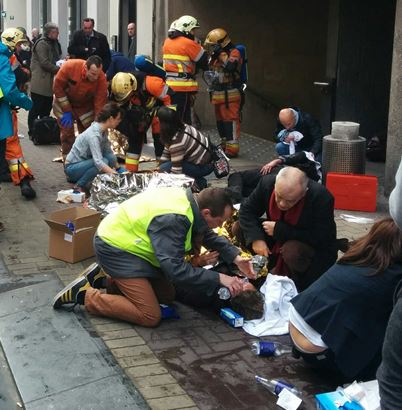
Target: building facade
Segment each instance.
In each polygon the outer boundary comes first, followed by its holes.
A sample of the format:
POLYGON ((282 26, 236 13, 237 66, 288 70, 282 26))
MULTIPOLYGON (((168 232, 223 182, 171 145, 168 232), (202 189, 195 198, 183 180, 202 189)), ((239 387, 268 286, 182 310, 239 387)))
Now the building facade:
MULTIPOLYGON (((273 1, 248 0, 246 8, 243 1, 202 0, 0 0, 0 7, 2 11, 1 27, 24 26, 29 34, 33 27, 41 27, 49 20, 60 26, 60 41, 65 55, 70 35, 79 27, 83 17, 95 18, 95 29, 106 35, 113 49, 125 51, 128 45, 127 24, 135 20, 137 27, 137 52, 152 56, 157 61, 161 61, 161 47, 171 21, 184 14, 194 15, 200 22, 199 38, 203 39, 210 30, 217 27, 226 28, 234 42, 246 45, 248 53, 249 79, 243 116, 242 130, 263 138, 271 139, 275 126, 278 109, 287 106, 297 106, 319 118, 327 135, 330 131, 331 120, 357 121, 361 126, 361 135, 367 138, 377 135, 386 135, 388 143, 385 186, 387 193, 392 188, 394 175, 402 153, 402 112, 400 108, 402 100, 402 74, 400 67, 402 48, 402 0, 390 0, 386 2, 375 0, 310 0, 298 3, 293 0, 273 1)), ((200 90, 196 105, 198 114, 205 125, 213 125, 214 117, 206 87, 200 78, 200 90)))

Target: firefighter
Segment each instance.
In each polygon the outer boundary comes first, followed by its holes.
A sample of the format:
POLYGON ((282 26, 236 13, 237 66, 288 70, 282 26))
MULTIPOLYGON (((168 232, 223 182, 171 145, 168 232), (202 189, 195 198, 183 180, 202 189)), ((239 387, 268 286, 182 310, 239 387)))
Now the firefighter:
POLYGON ((242 88, 241 71, 243 60, 240 52, 231 41, 226 31, 221 28, 216 28, 208 33, 204 45, 210 56, 209 67, 213 74, 208 82, 212 104, 214 105, 218 131, 221 138, 221 142, 225 149, 225 153, 230 157, 236 157, 239 153, 240 125, 240 117, 243 95, 242 88))
MULTIPOLYGON (((26 68, 22 67, 15 54, 9 55, 8 70, 4 67, 4 71, 10 70, 13 75, 13 82, 18 90, 13 90, 16 96, 19 94, 18 99, 13 101, 10 97, 6 97, 10 104, 8 108, 10 110, 12 130, 6 140, 6 148, 4 157, 7 163, 11 179, 14 184, 20 186, 22 196, 28 199, 32 199, 36 197, 36 191, 30 186, 30 181, 34 178, 31 170, 24 158, 18 135, 18 122, 17 111, 19 107, 29 110, 32 106, 32 102, 26 94, 27 84, 30 79, 30 71, 26 68)), ((13 28, 9 28, 2 33, 1 39, 3 45, 7 47, 9 52, 15 52, 17 45, 28 41, 21 30, 13 28)), ((4 77, 2 71, 0 77, 4 77)))
MULTIPOLYGON (((146 133, 152 122, 153 125, 153 133, 157 133, 157 125, 155 115, 157 107, 161 105, 170 106, 173 92, 161 77, 149 75, 140 71, 129 73, 120 72, 113 77, 111 86, 112 98, 122 106, 126 112, 123 120, 117 128, 121 132, 128 138, 128 149, 125 160, 125 168, 131 172, 137 172, 143 143, 146 139, 146 133)), ((163 146, 160 148, 156 147, 156 154, 160 156, 163 150, 163 146)))
POLYGON ((91 125, 95 117, 107 102, 107 84, 106 77, 102 70, 102 61, 99 56, 93 55, 86 60, 74 59, 67 60, 61 67, 54 79, 53 89, 54 93, 53 111, 57 118, 61 133, 61 144, 63 161, 70 151, 75 139, 74 126, 74 122, 76 122, 79 134, 91 125))
POLYGON ((163 45, 163 66, 167 73, 167 83, 175 93, 171 102, 177 106, 177 110, 183 122, 191 125, 191 108, 194 103, 195 95, 198 90, 198 84, 195 77, 196 71, 199 67, 204 70, 208 69, 208 57, 203 48, 195 39, 195 30, 200 27, 197 20, 194 17, 185 15, 174 21, 168 31, 168 36, 163 45))

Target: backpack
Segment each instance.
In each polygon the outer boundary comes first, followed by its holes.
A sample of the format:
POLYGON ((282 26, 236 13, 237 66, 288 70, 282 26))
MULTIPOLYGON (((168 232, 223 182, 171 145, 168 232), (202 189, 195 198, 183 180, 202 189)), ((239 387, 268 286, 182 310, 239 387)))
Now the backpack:
POLYGON ((162 78, 164 81, 166 78, 166 72, 163 68, 163 67, 155 63, 149 58, 143 55, 136 55, 135 58, 134 63, 137 70, 147 73, 146 74, 162 78))
POLYGON ((52 117, 42 117, 44 118, 35 119, 33 125, 32 133, 30 137, 34 145, 55 144, 60 144, 60 130, 56 119, 52 117))
POLYGON ((246 48, 243 44, 238 44, 234 47, 240 52, 242 59, 242 65, 240 73, 240 79, 242 83, 243 84, 247 84, 248 80, 248 60, 247 55, 246 48))

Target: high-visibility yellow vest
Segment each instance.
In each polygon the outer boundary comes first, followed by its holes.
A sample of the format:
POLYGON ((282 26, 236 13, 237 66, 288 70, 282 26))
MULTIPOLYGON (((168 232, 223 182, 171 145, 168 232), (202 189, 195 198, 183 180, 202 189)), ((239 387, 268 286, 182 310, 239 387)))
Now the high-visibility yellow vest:
POLYGON ((110 245, 136 255, 147 261, 156 267, 160 267, 159 262, 155 256, 154 250, 150 239, 147 233, 148 228, 153 219, 158 216, 172 213, 186 216, 190 222, 191 226, 187 234, 185 242, 185 251, 188 252, 192 249, 191 236, 194 217, 190 202, 184 189, 180 188, 159 188, 146 191, 129 199, 122 203, 116 211, 106 217, 101 223, 98 228, 97 234, 103 241, 110 245))

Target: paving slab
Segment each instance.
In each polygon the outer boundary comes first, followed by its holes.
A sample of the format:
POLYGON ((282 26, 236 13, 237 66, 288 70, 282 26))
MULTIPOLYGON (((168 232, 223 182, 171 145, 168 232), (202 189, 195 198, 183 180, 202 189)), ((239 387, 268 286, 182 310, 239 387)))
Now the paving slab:
POLYGON ((94 408, 109 410, 113 408, 121 408, 144 409, 148 408, 142 398, 125 377, 105 346, 94 331, 90 332, 83 325, 85 321, 84 317, 77 316, 67 311, 55 311, 51 305, 51 299, 63 286, 57 278, 37 284, 4 292, 0 301, 0 340, 26 409, 90 409, 94 408))

